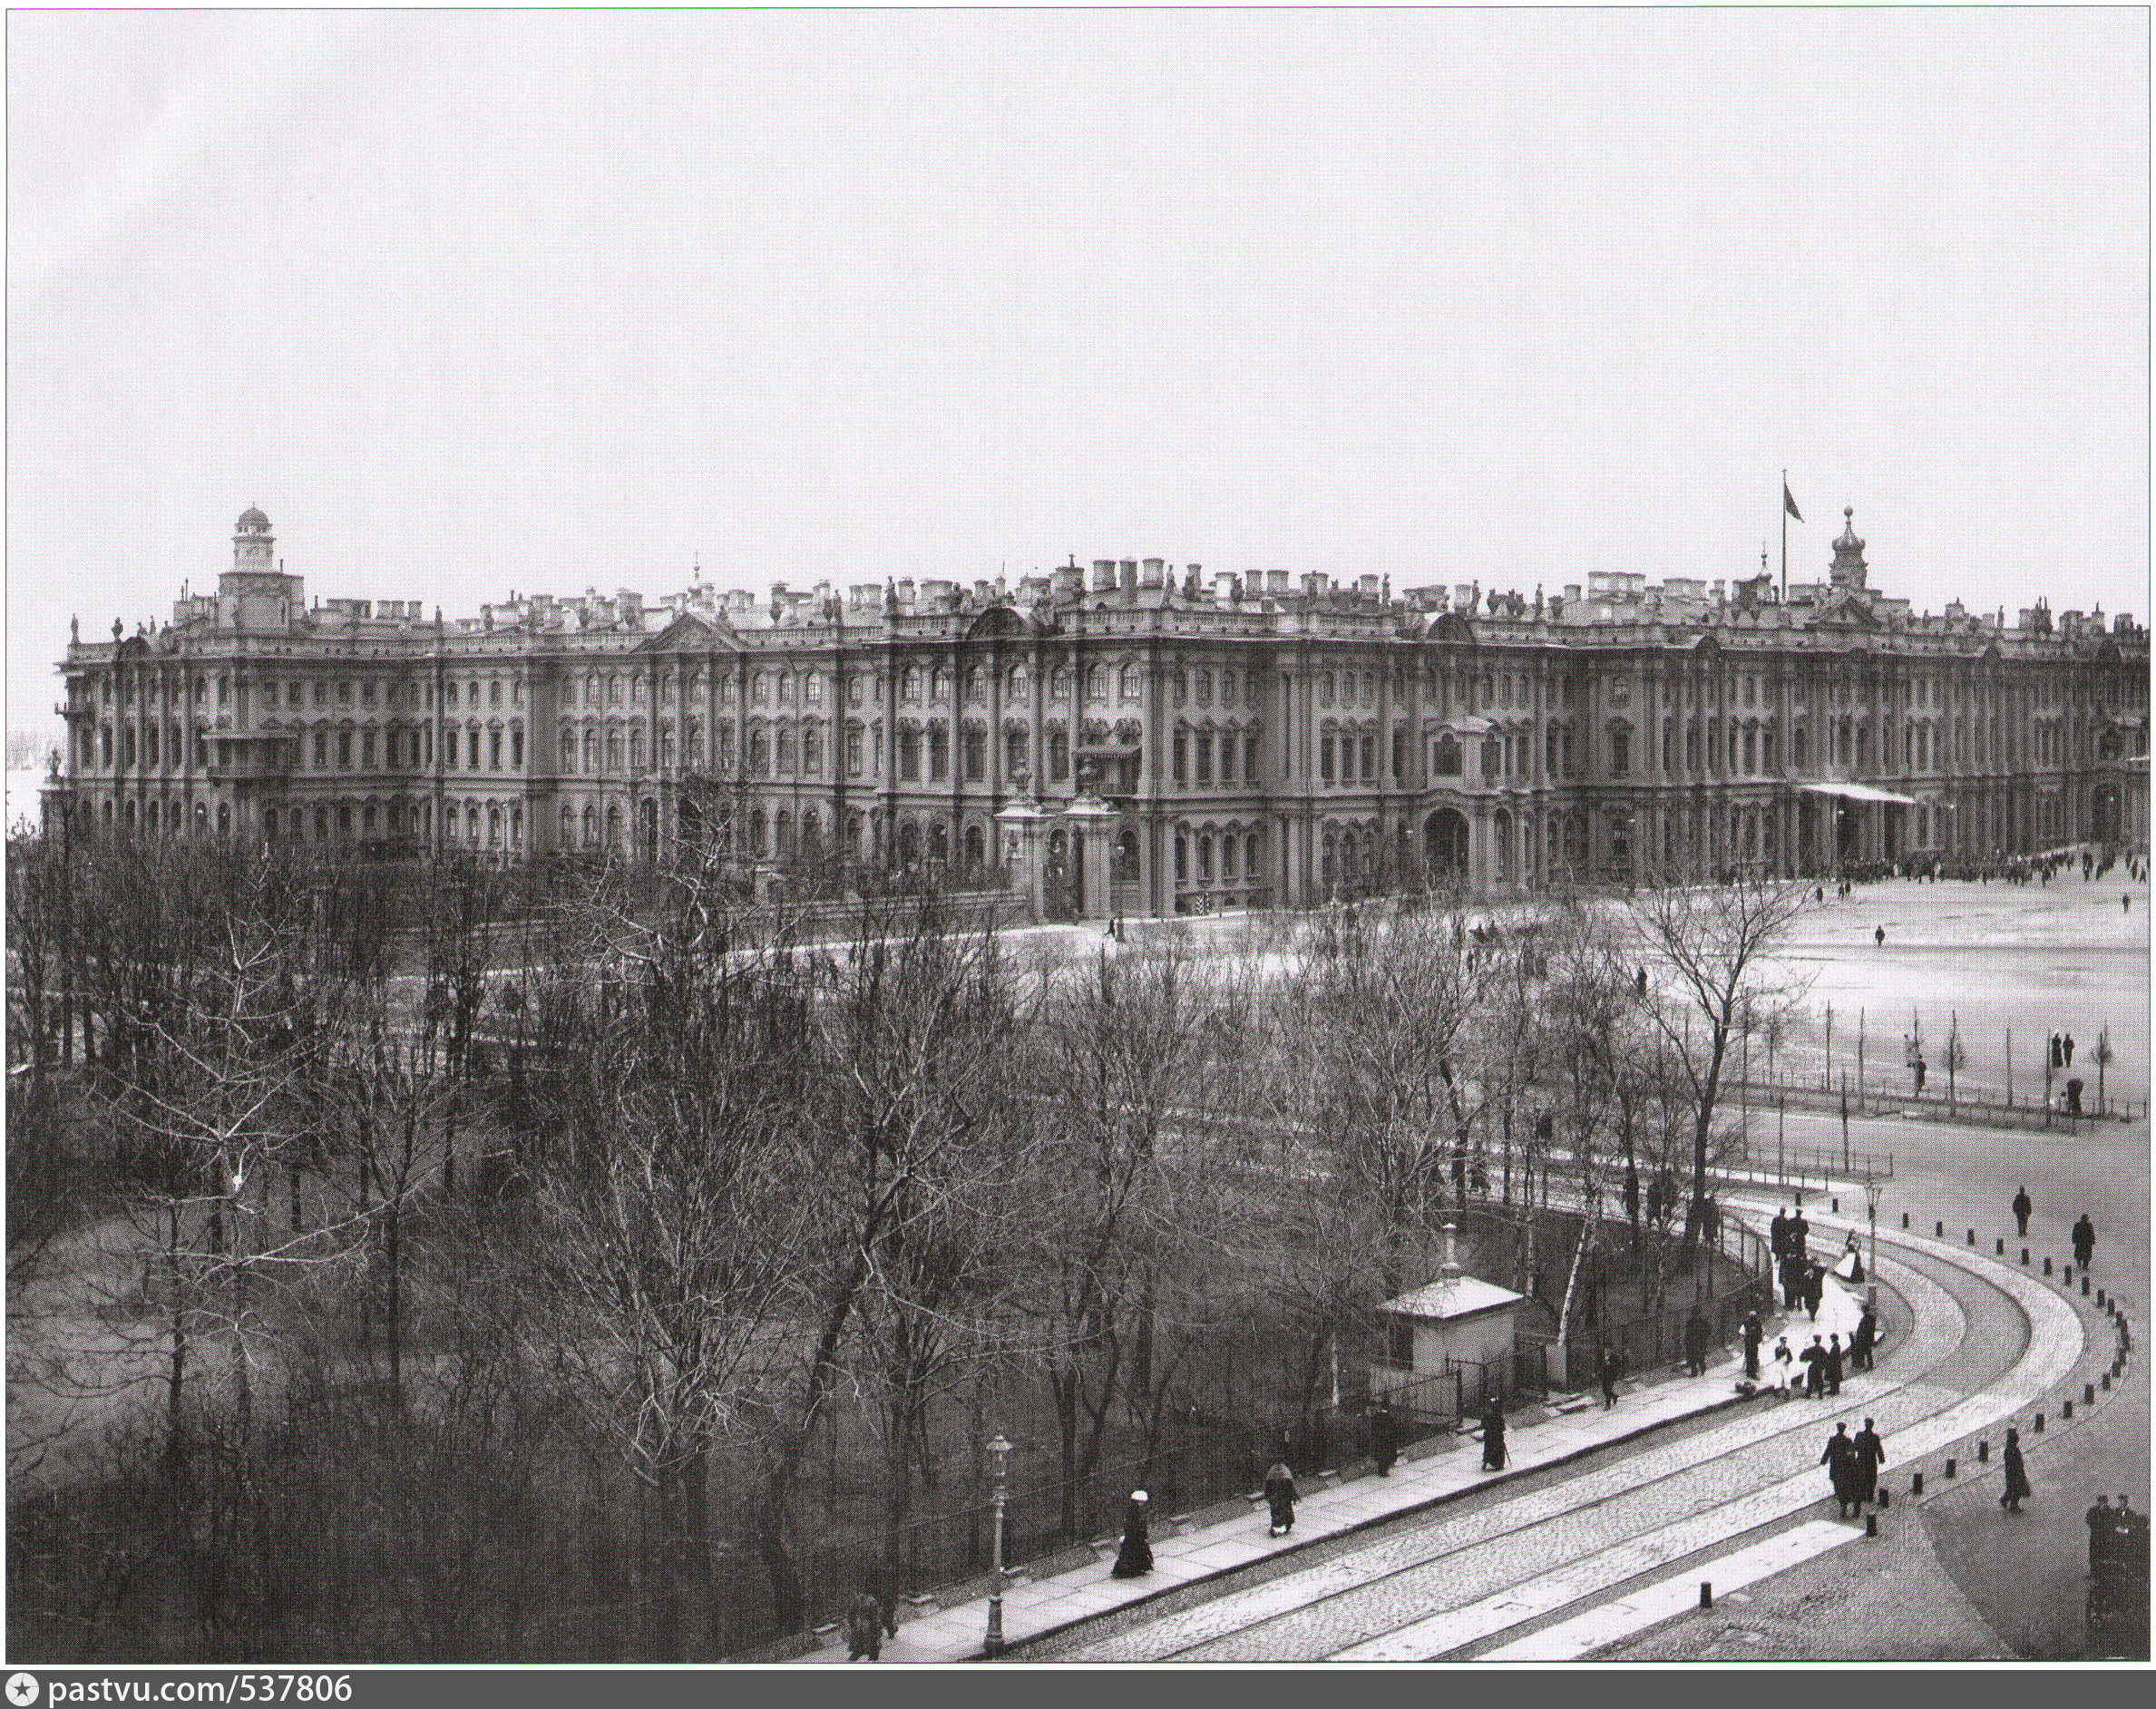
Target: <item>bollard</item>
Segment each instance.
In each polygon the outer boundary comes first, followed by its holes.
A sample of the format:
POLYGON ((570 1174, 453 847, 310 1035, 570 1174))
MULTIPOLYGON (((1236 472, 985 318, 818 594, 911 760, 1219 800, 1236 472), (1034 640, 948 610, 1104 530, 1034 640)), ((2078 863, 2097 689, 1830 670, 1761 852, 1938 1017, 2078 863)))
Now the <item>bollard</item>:
POLYGON ((2030 1250, 2024 1246, 2021 1250, 2021 1264, 2024 1268, 2030 1264, 2030 1250))
POLYGON ((1910 1226, 1909 1213, 1904 1211, 1901 1217, 1901 1226, 1906 1232, 1910 1226))
POLYGON ((2109 1310, 2106 1299, 2106 1291, 2097 1289, 2095 1296, 2097 1306, 2101 1309, 2109 1310))
POLYGON ((2050 1256, 2046 1255, 2043 1262, 2043 1274, 2047 1277, 2053 1274, 2053 1262, 2050 1256))
POLYGON ((1702 1581, 1700 1587, 1700 1595, 1699 1606, 1703 1609, 1711 1609, 1712 1606, 1712 1590, 1711 1581, 1702 1581))
POLYGON ((1878 1488, 1878 1505, 1880 1510, 1886 1510, 1890 1505, 1890 1490, 1882 1483, 1878 1488))
POLYGON ((2085 1298, 2090 1293, 2090 1286, 2089 1278, 2085 1271, 2081 1279, 2081 1292, 2085 1298))
POLYGON ((2044 1431, 2045 1418, 2044 1413, 2039 1412, 2034 1415, 2034 1433, 2041 1433, 2044 1431))
POLYGON ((2063 1401, 2061 1414, 2063 1420, 2069 1420, 2073 1418, 2074 1402, 2071 1398, 2063 1401))
POLYGON ((1921 1497, 1924 1492, 1924 1474, 1920 1471, 1912 1473, 1911 1483, 1911 1498, 1921 1497))
POLYGON ((2092 1404, 2095 1398, 2095 1388, 2093 1383, 2084 1383, 2083 1390, 2083 1404, 2092 1404))
POLYGON ((1935 1237, 1943 1237, 1943 1221, 1936 1221, 1935 1226, 1935 1237))
POLYGON ((1839 1197, 1834 1197, 1830 1199, 1830 1206, 1831 1211, 1835 1214, 1839 1215, 1839 1197))
POLYGON ((2005 1250, 2004 1237, 2000 1235, 1995 1242, 1995 1255, 2004 1256, 2005 1250))
POLYGON ((2101 1377, 2101 1386, 2103 1391, 2108 1392, 2112 1387, 2112 1374, 2107 1372, 2101 1377))
POLYGON ((1987 1440, 1979 1441, 1977 1448, 1977 1459, 1980 1463, 1988 1463, 1988 1443, 1987 1440))
POLYGON ((1866 1537, 1876 1538, 1878 1535, 1878 1519, 1876 1512, 1866 1516, 1866 1537))
POLYGON ((1957 1463, 1956 1458, 1949 1457, 1945 1460, 1944 1476, 1949 1480, 1956 1479, 1957 1469, 1957 1463))
POLYGON ((2072 1287, 2073 1277, 2073 1273, 2072 1265, 2066 1265, 2062 1266, 2062 1275, 2063 1284, 2068 1287, 2072 1287))

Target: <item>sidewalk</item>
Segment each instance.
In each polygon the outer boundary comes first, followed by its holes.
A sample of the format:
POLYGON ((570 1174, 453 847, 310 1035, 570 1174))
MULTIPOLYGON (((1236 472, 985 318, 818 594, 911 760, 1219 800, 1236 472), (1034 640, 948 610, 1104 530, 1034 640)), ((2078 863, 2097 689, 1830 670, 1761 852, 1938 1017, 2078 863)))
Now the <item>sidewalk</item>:
MULTIPOLYGON (((1620 1382, 1618 1404, 1605 1411, 1597 1393, 1550 1396, 1548 1408, 1528 1408, 1507 1428, 1508 1466, 1502 1474, 1480 1470, 1479 1432, 1440 1435, 1404 1450, 1390 1476, 1380 1478, 1367 1466, 1300 1480, 1295 1529, 1287 1538, 1269 1538, 1264 1504, 1254 1498, 1232 1504, 1245 1510, 1215 1519, 1215 1507, 1182 1524, 1157 1519, 1151 1538, 1156 1567, 1143 1579, 1111 1578, 1115 1546, 1097 1547, 1094 1564, 1033 1580, 1021 1568, 1012 1571, 1002 1606, 1006 1644, 1014 1645, 1332 1537, 1341 1536, 1472 1489, 1564 1461, 1672 1421, 1746 1403, 1734 1392, 1742 1366, 1741 1349, 1712 1354, 1704 1377, 1669 1376, 1659 1371, 1620 1382)), ((883 1644, 884 1662, 944 1664, 980 1659, 989 1611, 984 1597, 955 1606, 900 1615, 899 1636, 883 1644)), ((799 1665, 844 1664, 847 1653, 843 1633, 831 1633, 817 1648, 793 1659, 799 1665)), ((1765 1345, 1770 1348, 1789 1322, 1780 1315, 1765 1322, 1765 1345)))

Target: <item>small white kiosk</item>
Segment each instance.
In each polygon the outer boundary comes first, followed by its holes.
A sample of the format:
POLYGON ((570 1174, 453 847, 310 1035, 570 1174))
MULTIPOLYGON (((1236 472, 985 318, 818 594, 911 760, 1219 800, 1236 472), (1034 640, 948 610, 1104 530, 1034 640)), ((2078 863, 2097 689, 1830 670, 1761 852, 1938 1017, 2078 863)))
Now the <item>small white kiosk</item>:
MULTIPOLYGON (((1525 1295, 1465 1274, 1457 1259, 1456 1225, 1445 1225, 1446 1257, 1439 1280, 1388 1301, 1379 1308, 1389 1331, 1391 1361, 1371 1370, 1371 1398, 1398 1392, 1456 1368, 1460 1373, 1458 1405, 1463 1415, 1479 1409, 1493 1385, 1500 1396, 1508 1396, 1514 1385, 1512 1362, 1518 1313, 1525 1295)), ((1419 1412, 1432 1410, 1428 1404, 1413 1406, 1419 1412)))

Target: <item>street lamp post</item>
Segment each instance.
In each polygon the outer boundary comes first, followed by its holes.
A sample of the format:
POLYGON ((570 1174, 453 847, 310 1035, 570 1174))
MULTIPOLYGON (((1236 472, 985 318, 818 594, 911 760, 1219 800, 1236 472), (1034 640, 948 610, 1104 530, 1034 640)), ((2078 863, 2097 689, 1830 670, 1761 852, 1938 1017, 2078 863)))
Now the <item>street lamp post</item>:
POLYGON ((1007 1496, 1007 1460, 1012 1446, 1000 1431, 986 1446, 992 1459, 993 1522, 992 1547, 992 1581, 983 1655, 993 1659, 1006 1651, 1002 1625, 1002 1606, 1006 1585, 1004 1567, 1004 1533, 1007 1496))
POLYGON ((1869 1233, 1869 1256, 1868 1265, 1868 1305, 1876 1309, 1877 1280, 1877 1215, 1882 1189, 1879 1177, 1875 1174, 1868 1174, 1865 1182, 1869 1233))

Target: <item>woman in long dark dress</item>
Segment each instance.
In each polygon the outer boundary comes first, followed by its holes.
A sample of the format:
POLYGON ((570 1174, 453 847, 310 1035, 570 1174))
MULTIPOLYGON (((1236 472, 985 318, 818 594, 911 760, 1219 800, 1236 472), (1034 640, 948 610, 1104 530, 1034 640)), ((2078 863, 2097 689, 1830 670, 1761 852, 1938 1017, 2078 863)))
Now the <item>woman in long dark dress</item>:
POLYGON ((1152 1571, 1154 1562, 1148 1538, 1147 1519, 1149 1498, 1146 1490, 1133 1491, 1127 1508, 1126 1525, 1112 1575, 1117 1577, 1135 1577, 1152 1571))
POLYGON ((1494 1396, 1488 1404, 1482 1421, 1484 1432, 1484 1449, 1482 1469, 1486 1470, 1503 1470, 1507 1460, 1504 1416, 1500 1401, 1494 1396))
POLYGON ((1846 1520, 1850 1515, 1850 1508, 1858 1503, 1856 1474, 1856 1450, 1853 1441, 1848 1435, 1846 1423, 1838 1423, 1832 1436, 1828 1440, 1819 1462, 1829 1468, 1830 1481, 1838 1505, 1838 1517, 1846 1520))
POLYGON ((1263 1486, 1270 1514, 1270 1535, 1278 1536, 1292 1531, 1294 1517, 1294 1506, 1298 1493, 1293 1475, 1284 1462, 1276 1462, 1268 1470, 1263 1486))
POLYGON ((2011 1513, 2020 1513, 2021 1501, 2033 1493, 2026 1473, 2017 1430, 2009 1427, 2003 1455, 2005 1485, 1999 1504, 2011 1513))

